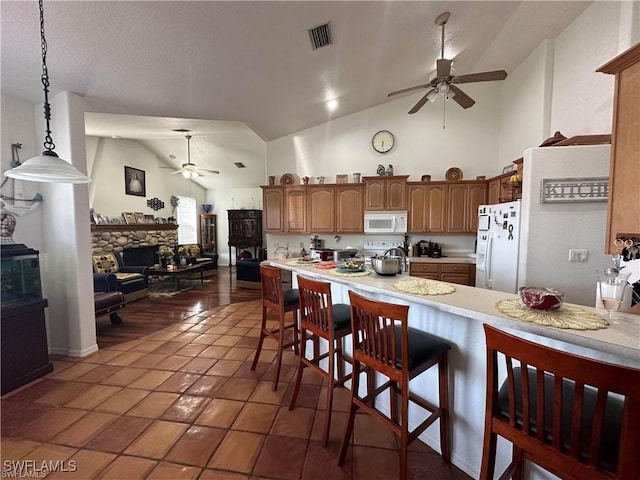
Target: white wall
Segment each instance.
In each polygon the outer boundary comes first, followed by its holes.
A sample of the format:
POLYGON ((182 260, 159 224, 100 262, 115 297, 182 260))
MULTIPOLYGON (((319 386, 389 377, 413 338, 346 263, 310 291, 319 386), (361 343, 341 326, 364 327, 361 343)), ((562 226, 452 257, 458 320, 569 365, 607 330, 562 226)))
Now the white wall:
POLYGON ((607 202, 565 203, 540 203, 541 180, 552 178, 607 177, 609 172, 610 146, 606 145, 589 146, 532 148, 525 151, 524 158, 521 240, 520 271, 518 286, 538 286, 553 287, 565 292, 567 302, 593 306, 595 301, 596 270, 611 265, 610 256, 604 253, 607 211, 607 202), (587 262, 568 262, 569 249, 587 249, 590 255, 587 262))
POLYGON ((567 137, 583 134, 611 133, 612 126, 614 76, 595 72, 598 68, 640 40, 640 2, 595 2, 587 9, 554 40, 554 68, 553 91, 551 114, 551 132, 559 130, 567 137))
POLYGON ((501 112, 499 121, 500 125, 499 157, 501 165, 507 165, 513 160, 522 156, 524 149, 537 146, 548 137, 550 111, 550 100, 553 71, 553 42, 545 41, 515 70, 503 81, 501 88, 501 112))
POLYGON ((89 188, 89 205, 97 213, 109 216, 119 216, 124 212, 141 212, 159 217, 171 217, 175 213, 170 201, 172 195, 194 197, 200 214, 200 204, 205 203, 205 190, 197 184, 179 175, 171 174, 173 170, 161 168, 164 164, 160 163, 155 155, 135 140, 92 137, 86 137, 86 144, 88 171, 93 180, 89 188), (145 171, 146 194, 144 197, 125 194, 124 165, 145 171), (147 199, 158 197, 165 203, 164 209, 156 211, 147 206, 147 199))
MULTIPOLYGON (((37 138, 35 128, 35 121, 36 115, 42 116, 42 106, 35 106, 27 102, 4 95, 0 98, 1 106, 1 124, 0 147, 1 168, 2 172, 8 170, 12 159, 11 152, 11 145, 15 143, 23 144, 18 154, 21 162, 40 154, 43 149, 44 138, 37 138)), ((21 217, 17 217, 17 223, 14 235, 14 241, 38 250, 43 249, 42 228, 42 206, 38 206, 34 211, 21 217)), ((42 189, 39 183, 8 179, 2 175, 2 182, 6 181, 2 187, 2 195, 10 197, 14 194, 14 182, 18 183, 18 190, 22 189, 25 198, 32 198, 37 193, 42 193, 42 189)))
POLYGON ((335 183, 335 175, 359 172, 364 176, 376 174, 377 164, 392 164, 396 175, 411 175, 410 181, 419 181, 422 174, 430 174, 433 180, 443 180, 447 169, 454 166, 462 169, 465 179, 473 179, 480 174, 490 176, 500 173, 501 167, 497 160, 498 146, 499 82, 490 82, 482 84, 463 85, 463 90, 478 102, 470 109, 463 109, 453 101, 446 102, 446 117, 443 117, 444 100, 440 98, 434 103, 427 103, 417 114, 407 115, 408 111, 425 92, 420 92, 350 115, 335 119, 329 122, 267 143, 267 175, 276 175, 277 182, 283 173, 294 173, 299 179, 305 176, 326 176, 326 183, 335 183), (380 154, 374 151, 371 145, 372 135, 379 130, 389 130, 395 135, 395 144, 392 150, 386 154, 380 154), (442 128, 444 119, 447 129, 442 128))

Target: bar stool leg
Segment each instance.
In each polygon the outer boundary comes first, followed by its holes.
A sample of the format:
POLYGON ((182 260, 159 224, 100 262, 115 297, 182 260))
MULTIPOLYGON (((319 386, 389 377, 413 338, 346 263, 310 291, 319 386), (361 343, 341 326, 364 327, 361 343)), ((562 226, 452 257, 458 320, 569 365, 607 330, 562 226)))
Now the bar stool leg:
MULTIPOLYGON (((357 393, 359 386, 360 366, 358 361, 354 359, 354 363, 352 373, 352 377, 351 400, 348 415, 347 423, 345 427, 345 432, 342 441, 338 461, 338 465, 344 464, 348 447, 351 441, 353 430, 356 412, 358 408, 353 400, 353 398, 357 393)), ((369 372, 367 372, 367 379, 369 379, 369 372)))
MULTIPOLYGON (((302 380, 303 373, 306 366, 303 362, 299 361, 297 370, 295 384, 293 393, 289 405, 289 410, 292 410, 296 404, 297 398, 302 380)), ((305 358, 306 352, 306 346, 307 340, 306 333, 302 330, 301 335, 300 358, 305 358)))
POLYGON ((251 370, 255 370, 260 356, 263 345, 264 340, 266 336, 267 336, 265 332, 266 328, 267 314, 267 310, 264 305, 262 308, 262 318, 261 325, 260 334, 256 351, 251 367, 251 370))
POLYGON ((440 420, 440 433, 441 455, 442 459, 447 463, 450 463, 450 446, 449 435, 450 431, 449 420, 448 379, 448 357, 446 352, 442 354, 438 364, 439 398, 439 406, 441 411, 440 420))

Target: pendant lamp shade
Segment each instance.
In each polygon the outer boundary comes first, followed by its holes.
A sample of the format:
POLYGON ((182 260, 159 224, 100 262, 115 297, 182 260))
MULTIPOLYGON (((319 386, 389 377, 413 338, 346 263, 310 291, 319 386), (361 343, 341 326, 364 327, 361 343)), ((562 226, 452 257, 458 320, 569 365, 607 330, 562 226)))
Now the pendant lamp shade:
POLYGON ((42 74, 41 78, 44 95, 44 117, 46 124, 46 132, 44 144, 45 151, 40 155, 27 160, 20 165, 5 172, 4 175, 10 178, 29 181, 51 183, 88 183, 92 180, 68 162, 59 158, 54 150, 55 146, 52 139, 50 126, 51 110, 48 98, 49 84, 48 68, 46 63, 47 45, 45 37, 44 22, 43 1, 39 0, 40 26, 42 61, 42 74))
POLYGON ((91 182, 91 178, 85 175, 68 162, 60 158, 52 151, 45 151, 40 155, 27 160, 19 166, 5 172, 4 175, 10 178, 21 180, 48 183, 70 183, 74 184, 91 182))

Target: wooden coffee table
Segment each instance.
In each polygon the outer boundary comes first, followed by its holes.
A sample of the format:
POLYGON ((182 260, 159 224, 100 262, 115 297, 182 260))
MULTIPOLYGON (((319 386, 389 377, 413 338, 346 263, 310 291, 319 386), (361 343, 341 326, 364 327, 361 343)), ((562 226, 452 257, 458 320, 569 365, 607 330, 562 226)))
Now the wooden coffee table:
POLYGON ((195 264, 182 266, 177 265, 170 269, 159 266, 154 266, 150 267, 149 274, 151 276, 171 276, 176 282, 176 289, 179 290, 180 277, 192 273, 200 272, 201 285, 203 285, 204 279, 204 271, 206 267, 213 263, 212 261, 202 261, 195 264))

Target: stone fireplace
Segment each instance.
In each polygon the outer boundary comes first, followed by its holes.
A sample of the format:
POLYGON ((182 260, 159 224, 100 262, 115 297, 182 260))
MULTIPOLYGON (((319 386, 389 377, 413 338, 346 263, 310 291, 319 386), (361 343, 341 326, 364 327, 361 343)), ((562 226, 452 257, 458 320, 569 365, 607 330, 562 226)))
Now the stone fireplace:
POLYGON ((157 252, 163 246, 174 248, 177 243, 177 225, 97 225, 91 224, 92 234, 92 255, 114 251, 122 253, 126 265, 152 265, 158 263, 157 252))

